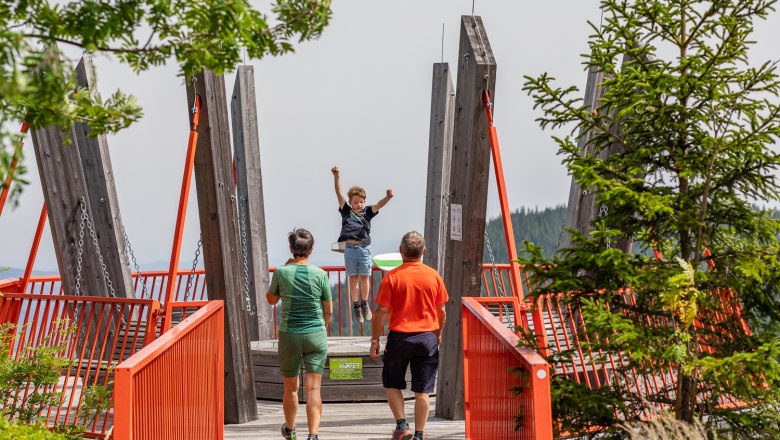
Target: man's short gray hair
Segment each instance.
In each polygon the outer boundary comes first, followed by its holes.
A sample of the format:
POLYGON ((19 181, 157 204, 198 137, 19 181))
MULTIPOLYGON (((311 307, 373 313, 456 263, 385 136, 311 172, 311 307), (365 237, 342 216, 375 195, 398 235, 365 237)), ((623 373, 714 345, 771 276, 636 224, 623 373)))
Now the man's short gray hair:
POLYGON ((419 258, 422 256, 425 245, 424 237, 418 231, 410 231, 403 236, 400 245, 400 250, 402 255, 408 258, 419 258))

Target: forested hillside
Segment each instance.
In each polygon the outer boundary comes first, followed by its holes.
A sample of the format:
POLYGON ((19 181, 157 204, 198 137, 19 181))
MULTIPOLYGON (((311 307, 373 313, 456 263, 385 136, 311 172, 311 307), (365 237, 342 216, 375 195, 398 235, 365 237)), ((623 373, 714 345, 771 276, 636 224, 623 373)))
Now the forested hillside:
MULTIPOLYGON (((566 205, 558 206, 541 210, 523 208, 511 214, 512 224, 518 251, 523 247, 522 242, 527 239, 543 249, 545 256, 550 256, 555 252, 557 244, 566 216, 566 205)), ((508 262, 507 248, 504 236, 503 223, 499 216, 488 221, 486 225, 486 231, 497 263, 504 263, 508 262)), ((490 257, 486 243, 484 251, 484 262, 490 262, 490 257)))

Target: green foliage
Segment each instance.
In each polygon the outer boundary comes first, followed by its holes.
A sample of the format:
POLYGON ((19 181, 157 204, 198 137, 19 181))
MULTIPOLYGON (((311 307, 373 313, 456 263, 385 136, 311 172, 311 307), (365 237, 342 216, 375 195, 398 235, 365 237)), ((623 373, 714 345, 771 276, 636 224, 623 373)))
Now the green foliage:
POLYGON ((0 440, 68 440, 67 437, 50 431, 46 428, 40 425, 22 425, 10 422, 0 417, 0 440))
MULTIPOLYGON (((262 13, 245 0, 182 1, 125 0, 116 2, 95 1, 16 1, 0 0, 0 122, 0 175, 3 181, 8 172, 12 156, 17 152, 22 137, 6 122, 27 121, 32 129, 53 125, 68 127, 74 122, 89 122, 92 135, 116 132, 138 120, 143 115, 133 97, 116 90, 106 101, 86 90, 76 90, 70 61, 63 62, 53 50, 42 50, 54 43, 82 48, 87 54, 101 53, 115 57, 138 72, 173 61, 177 63, 183 76, 189 77, 204 68, 220 73, 232 70, 242 60, 242 56, 258 59, 268 55, 279 55, 293 51, 293 43, 318 38, 331 17, 330 0, 276 0, 271 6, 272 17, 262 13)), ((23 184, 24 167, 17 170, 15 181, 23 184)), ((22 185, 15 185, 14 197, 22 185)))
MULTIPOLYGON (((718 0, 650 1, 603 0, 604 25, 594 26, 585 66, 604 73, 603 96, 592 108, 583 104, 576 87, 557 87, 552 76, 527 77, 525 88, 543 115, 537 120, 543 128, 571 127, 572 135, 555 138, 564 163, 580 187, 596 193, 596 204, 608 207, 606 214, 594 220, 587 235, 571 231, 573 245, 551 257, 529 242, 521 260, 533 273, 534 281, 546 283, 535 295, 570 291, 569 306, 581 310, 588 336, 586 346, 600 363, 599 353, 620 355, 626 364, 609 370, 614 385, 594 389, 570 384, 570 377, 553 377, 553 410, 563 429, 584 435, 592 428, 606 429, 605 435, 622 439, 629 434, 615 425, 616 418, 631 423, 663 408, 687 424, 700 419, 707 431, 740 438, 779 438, 778 407, 780 400, 780 243, 780 222, 774 212, 753 206, 776 202, 780 193, 777 178, 780 156, 774 145, 780 135, 780 86, 774 61, 760 64, 746 62, 754 22, 774 11, 775 0, 718 0), (625 384, 633 383, 631 373, 652 375, 662 371, 675 371, 676 388, 638 392, 625 384), (735 411, 718 407, 721 397, 754 403, 748 410, 735 411), (634 239, 634 253, 624 253, 610 244, 625 236, 634 239), (589 132, 585 146, 579 145, 574 133, 589 132), (663 261, 649 257, 651 245, 663 254, 663 261)), ((549 360, 559 366, 573 361, 557 353, 549 360)))
MULTIPOLYGON (((63 424, 55 426, 52 431, 60 435, 41 436, 40 431, 49 429, 39 427, 40 415, 46 408, 59 406, 63 398, 63 393, 54 391, 65 368, 71 367, 71 361, 63 355, 66 351, 68 342, 75 334, 75 326, 57 322, 53 327, 57 329, 55 333, 47 334, 36 346, 25 346, 21 351, 18 359, 7 356, 0 358, 0 404, 0 440, 4 438, 56 439, 75 440, 82 439, 86 427, 111 408, 112 401, 111 382, 107 386, 91 385, 83 388, 79 414, 81 425, 63 424), (14 435, 29 435, 29 437, 14 437, 14 435), (53 340, 62 341, 54 344, 53 340)), ((0 353, 10 353, 13 346, 20 343, 19 336, 22 332, 17 332, 15 326, 6 325, 0 329, 0 353)), ((105 373, 109 374, 113 370, 113 366, 105 373)))

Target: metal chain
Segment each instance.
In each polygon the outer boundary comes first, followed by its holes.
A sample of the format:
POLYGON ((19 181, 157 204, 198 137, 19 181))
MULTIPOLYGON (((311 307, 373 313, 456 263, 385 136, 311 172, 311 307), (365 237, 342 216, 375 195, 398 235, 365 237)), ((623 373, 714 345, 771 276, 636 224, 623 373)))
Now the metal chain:
POLYGON ((125 229, 124 224, 122 224, 122 233, 124 238, 126 254, 130 259, 140 281, 142 289, 142 297, 147 299, 147 293, 145 281, 145 277, 142 275, 131 245, 130 241, 125 229))
MULTIPOLYGON (((598 217, 603 218, 607 217, 608 215, 608 206, 606 205, 601 205, 599 209, 598 217)), ((611 237, 607 237, 606 241, 606 245, 607 249, 611 249, 612 247, 612 241, 611 237)))
MULTIPOLYGON (((88 229, 103 275, 104 280, 109 290, 108 293, 112 298, 116 299, 116 292, 112 282, 102 255, 94 228, 86 209, 86 201, 84 196, 81 196, 79 200, 81 208, 81 225, 79 245, 80 251, 83 250, 83 239, 84 231, 83 229, 85 222, 88 229)), ((124 327, 128 327, 122 312, 122 308, 118 303, 115 307, 119 315, 121 322, 124 327)), ((79 265, 77 271, 80 276, 81 264, 81 252, 79 255, 79 265)), ((113 333, 113 329, 109 329, 109 333, 113 333)))
POLYGON ((247 230, 246 223, 248 204, 247 196, 241 196, 239 204, 239 213, 241 232, 241 243, 243 260, 244 284, 244 294, 246 302, 246 311, 253 316, 255 315, 255 311, 252 306, 250 294, 249 283, 248 253, 247 248, 247 230))
POLYGON ((86 209, 86 202, 84 197, 82 196, 80 200, 82 214, 81 215, 82 221, 85 221, 93 243, 103 275, 104 279, 109 290, 109 294, 112 298, 116 298, 116 293, 105 264, 93 226, 86 209))
POLYGON ((492 267, 492 272, 493 276, 496 286, 500 293, 500 297, 506 297, 506 294, 502 286, 498 272, 497 267, 495 260, 494 255, 490 241, 487 231, 484 232, 485 244, 486 244, 490 260, 492 267))
POLYGON ((76 284, 74 294, 76 296, 80 295, 83 254, 84 235, 85 217, 83 211, 80 217, 80 227, 78 244, 77 253, 77 257, 76 284))
POLYGON ((186 302, 188 299, 193 280, 195 276, 195 273, 198 262, 202 244, 202 239, 198 239, 197 245, 193 262, 192 267, 187 283, 185 290, 184 301, 186 302))

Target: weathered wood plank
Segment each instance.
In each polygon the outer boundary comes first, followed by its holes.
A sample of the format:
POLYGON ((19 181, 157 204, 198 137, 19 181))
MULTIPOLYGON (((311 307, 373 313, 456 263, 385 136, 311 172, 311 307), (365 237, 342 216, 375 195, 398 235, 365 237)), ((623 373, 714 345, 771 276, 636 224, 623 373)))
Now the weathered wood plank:
MULTIPOLYGON (((367 403, 352 403, 324 404, 322 419, 319 429, 319 438, 326 439, 351 438, 372 440, 389 438, 394 425, 392 414, 386 402, 367 403)), ((258 401, 258 413, 262 415, 257 421, 242 425, 225 426, 225 440, 248 440, 280 438, 279 429, 284 420, 282 405, 275 401, 258 401)), ((434 416, 432 410, 425 428, 426 438, 444 440, 465 440, 465 427, 463 422, 443 420, 434 416)), ((302 408, 298 411, 297 426, 298 435, 308 432, 305 413, 302 408)), ((405 405, 405 413, 411 424, 414 412, 414 400, 406 400, 405 405)), ((431 409, 435 404, 437 398, 431 398, 431 409)))
MULTIPOLYGON (((605 210, 604 215, 608 212, 608 207, 597 205, 597 196, 594 190, 590 188, 581 188, 572 176, 565 228, 575 230, 582 234, 587 236, 591 229, 591 222, 605 210)), ((601 107, 600 101, 604 95, 605 91, 603 84, 606 78, 604 72, 599 71, 595 67, 591 67, 588 72, 584 100, 584 104, 595 111, 604 111, 601 107)), ((578 139, 578 147, 581 155, 596 155, 603 160, 622 151, 623 146, 616 142, 612 143, 610 147, 597 152, 589 143, 593 135, 592 130, 583 127, 580 131, 578 139)), ((614 246, 626 252, 631 252, 632 242, 630 238, 619 238, 614 246)), ((570 248, 572 245, 571 236, 565 229, 562 233, 561 248, 570 248)), ((625 66, 634 59, 629 56, 625 56, 621 64, 625 66)), ((618 110, 612 108, 614 130, 617 129, 618 124, 614 117, 618 110)))
POLYGON ((199 95, 202 103, 195 160, 195 174, 201 234, 207 287, 210 299, 220 299, 225 301, 225 393, 225 423, 242 423, 256 419, 256 407, 254 403, 254 381, 242 286, 243 274, 240 257, 230 141, 224 78, 208 70, 197 74, 187 87, 188 103, 194 102, 195 96, 199 95))
MULTIPOLYGON (((93 219, 79 148, 66 147, 66 136, 70 136, 70 128, 66 132, 60 127, 51 126, 32 130, 32 138, 56 255, 65 293, 70 294, 105 296, 108 291, 94 247, 89 240, 89 235, 85 224, 81 248, 83 253, 79 255, 79 236, 82 224, 81 220, 82 210, 80 198, 84 198, 87 215, 93 219), (82 260, 79 271, 79 256, 82 260)), ((56 46, 51 46, 47 53, 49 64, 61 63, 56 46)))
POLYGON ((263 340, 273 338, 273 310, 264 298, 270 284, 268 266, 266 224, 265 217, 256 101, 253 66, 238 66, 231 104, 233 139, 239 209, 241 250, 242 259, 246 253, 246 286, 250 309, 247 314, 248 328, 251 340, 263 340))
POLYGON ((459 420, 464 418, 464 397, 461 322, 461 296, 480 296, 488 182, 490 167, 490 147, 488 135, 489 126, 483 102, 483 93, 487 87, 490 94, 495 100, 494 90, 496 70, 496 63, 482 21, 480 17, 462 16, 456 96, 452 154, 452 168, 450 176, 450 231, 447 243, 443 277, 450 296, 447 306, 447 322, 442 335, 440 366, 440 376, 438 380, 436 415, 448 419, 459 420), (461 238, 452 230, 457 224, 461 225, 461 238), (462 219, 457 219, 456 205, 462 208, 462 219))
MULTIPOLYGON (((124 236, 121 216, 106 135, 89 136, 91 130, 87 123, 75 123, 71 132, 74 142, 79 151, 92 213, 92 223, 108 277, 108 294, 126 298, 135 298, 132 277, 124 236)), ((93 65, 90 59, 82 57, 76 69, 76 78, 78 86, 88 88, 93 96, 98 95, 93 65)))
POLYGON ((448 213, 447 207, 449 191, 452 147, 452 139, 455 95, 448 63, 434 63, 433 68, 431 108, 429 136, 429 144, 424 235, 427 249, 424 258, 424 262, 441 273, 443 273, 445 249, 447 241, 448 213))

